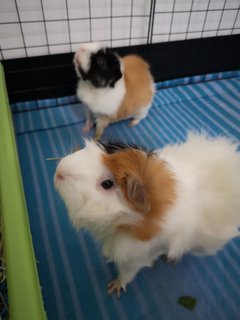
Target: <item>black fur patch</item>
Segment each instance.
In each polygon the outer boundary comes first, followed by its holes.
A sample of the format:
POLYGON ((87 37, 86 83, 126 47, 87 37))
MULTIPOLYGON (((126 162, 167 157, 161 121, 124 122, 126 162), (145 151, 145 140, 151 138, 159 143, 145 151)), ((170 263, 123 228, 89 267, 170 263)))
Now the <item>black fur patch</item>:
POLYGON ((92 54, 90 57, 90 67, 88 71, 84 72, 80 66, 79 70, 83 80, 88 80, 97 88, 114 87, 116 82, 122 77, 119 58, 117 56, 111 49, 107 48, 105 49, 101 49, 97 52, 92 54))

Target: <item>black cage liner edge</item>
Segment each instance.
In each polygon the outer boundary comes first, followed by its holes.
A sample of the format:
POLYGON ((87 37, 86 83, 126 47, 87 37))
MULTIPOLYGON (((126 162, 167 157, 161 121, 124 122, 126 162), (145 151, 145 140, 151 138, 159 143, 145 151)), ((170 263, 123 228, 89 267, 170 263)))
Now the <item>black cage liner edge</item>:
MULTIPOLYGON (((168 42, 118 48, 114 48, 120 55, 133 54, 138 54, 145 58, 150 64, 153 75, 156 82, 184 77, 240 69, 240 35, 233 35, 229 36, 219 36, 215 37, 168 42)), ((73 58, 73 53, 60 54, 44 56, 23 58, 2 61, 4 67, 8 92, 10 103, 40 99, 61 97, 75 94, 77 80, 72 62, 73 58)))

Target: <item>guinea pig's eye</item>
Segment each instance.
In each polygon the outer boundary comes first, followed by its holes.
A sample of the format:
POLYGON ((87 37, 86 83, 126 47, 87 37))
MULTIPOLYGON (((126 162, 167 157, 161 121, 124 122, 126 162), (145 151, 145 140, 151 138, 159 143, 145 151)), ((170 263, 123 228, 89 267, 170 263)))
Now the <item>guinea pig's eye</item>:
POLYGON ((112 180, 105 180, 101 182, 101 185, 103 189, 108 190, 112 188, 114 184, 112 180))
POLYGON ((103 66, 105 64, 105 60, 103 58, 99 57, 97 61, 98 61, 99 66, 103 66))

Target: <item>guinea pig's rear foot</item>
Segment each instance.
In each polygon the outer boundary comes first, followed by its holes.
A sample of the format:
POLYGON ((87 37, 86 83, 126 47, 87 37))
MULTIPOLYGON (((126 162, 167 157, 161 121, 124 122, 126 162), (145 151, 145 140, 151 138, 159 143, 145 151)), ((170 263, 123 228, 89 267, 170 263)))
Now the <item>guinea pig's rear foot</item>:
POLYGON ((94 141, 96 142, 100 140, 102 134, 100 134, 96 132, 96 133, 93 138, 94 141))
POLYGON ((169 258, 167 254, 165 254, 161 255, 161 257, 162 261, 172 266, 173 267, 175 267, 177 262, 177 259, 169 258))
POLYGON ((96 127, 96 132, 94 138, 95 141, 98 141, 102 135, 105 129, 109 124, 110 122, 111 124, 111 119, 110 117, 106 115, 107 116, 99 116, 101 117, 97 118, 96 127))
POLYGON ((129 129, 130 128, 138 124, 141 120, 142 119, 134 119, 130 120, 130 121, 128 125, 129 129))
POLYGON ((147 117, 148 111, 151 105, 147 105, 149 106, 144 107, 141 109, 140 109, 138 113, 134 115, 134 118, 129 122, 128 127, 132 127, 136 125, 142 120, 147 117))
POLYGON ((116 292, 118 298, 119 298, 121 294, 121 291, 122 289, 125 294, 127 292, 125 287, 122 286, 120 281, 118 278, 114 280, 109 283, 107 287, 108 288, 107 292, 110 296, 111 295, 115 292, 116 292))

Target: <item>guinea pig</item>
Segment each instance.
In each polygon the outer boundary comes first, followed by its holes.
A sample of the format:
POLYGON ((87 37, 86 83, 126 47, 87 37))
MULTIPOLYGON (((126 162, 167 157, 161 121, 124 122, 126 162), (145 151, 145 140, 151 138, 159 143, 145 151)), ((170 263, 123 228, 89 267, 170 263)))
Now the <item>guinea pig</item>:
POLYGON ((108 285, 108 293, 112 294, 115 290, 119 294, 134 277, 142 267, 151 266, 159 256, 166 255, 171 262, 180 259, 186 252, 198 255, 213 255, 225 245, 229 240, 240 235, 238 228, 240 224, 240 155, 237 151, 237 144, 224 137, 211 138, 202 134, 198 135, 191 133, 183 144, 170 145, 156 151, 147 151, 142 148, 120 144, 102 144, 87 140, 85 148, 67 156, 61 160, 57 167, 54 179, 56 188, 65 202, 72 222, 77 229, 84 228, 90 231, 94 237, 101 242, 104 256, 116 264, 118 271, 118 278, 108 285))
POLYGON ((105 128, 111 123, 125 119, 132 118, 130 122, 129 126, 134 126, 147 116, 152 100, 154 93, 154 83, 149 69, 149 65, 140 57, 136 55, 130 55, 120 58, 115 52, 108 48, 102 46, 98 43, 88 43, 82 45, 75 54, 74 61, 75 69, 79 79, 77 90, 77 97, 87 106, 86 124, 82 131, 87 132, 93 127, 94 119, 96 117, 96 130, 95 139, 98 140, 101 136, 105 128))

